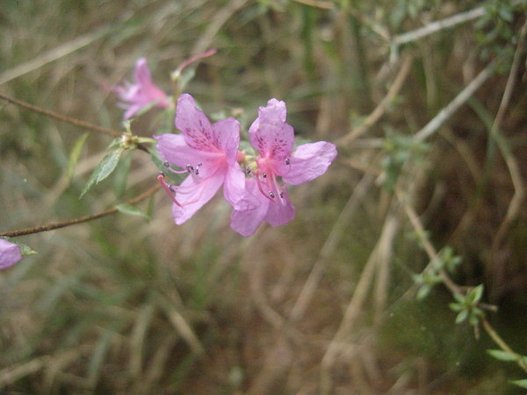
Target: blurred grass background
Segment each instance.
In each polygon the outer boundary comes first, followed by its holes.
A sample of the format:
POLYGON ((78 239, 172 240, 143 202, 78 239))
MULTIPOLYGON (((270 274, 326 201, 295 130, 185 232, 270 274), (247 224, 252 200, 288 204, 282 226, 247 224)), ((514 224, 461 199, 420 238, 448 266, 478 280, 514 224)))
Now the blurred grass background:
MULTIPOLYGON (((0 92, 47 109, 120 130, 122 113, 109 89, 129 77, 137 57, 148 57, 156 83, 170 91, 169 73, 192 54, 217 47, 218 53, 202 62, 188 88, 208 114, 240 114, 245 127, 255 118, 257 108, 273 96, 288 102, 288 120, 302 138, 339 142, 339 158, 323 178, 291 191, 298 214, 293 223, 278 229, 263 228, 251 239, 243 239, 228 229, 229 209, 218 198, 182 227, 173 225, 169 200, 161 193, 139 207, 154 206, 151 220, 119 214, 86 224, 21 238, 39 253, 0 275, 0 386, 6 393, 365 394, 513 394, 517 390, 506 382, 521 375, 517 368, 491 360, 484 351, 492 345, 483 334, 478 341, 469 326, 455 325, 448 292, 438 286, 425 301, 415 301, 412 274, 420 272, 429 262, 394 190, 404 191, 404 200, 419 213, 430 239, 438 250, 449 244, 463 260, 455 279, 462 285, 486 284, 486 300, 499 306, 499 313, 491 316, 503 336, 520 352, 526 353, 527 305, 527 214, 523 202, 527 139, 526 126, 525 53, 517 50, 521 25, 525 24, 524 2, 395 0, 349 2, 316 0, 144 1, 3 0, 0 12, 0 92), (426 144, 411 138, 495 58, 501 60, 497 71, 426 144), (484 5, 480 16, 406 44, 395 45, 400 34, 484 5), (516 52, 521 60, 498 133, 493 128, 516 52), (377 107, 398 79, 400 86, 385 106, 377 107), (366 126, 357 138, 343 137, 366 126), (511 179, 511 166, 519 171, 519 179, 511 179), (381 113, 373 120, 368 116, 376 107, 381 113)), ((113 175, 79 200, 78 195, 111 139, 90 133, 72 177, 66 172, 71 150, 85 131, 4 102, 0 104, 0 230, 14 229, 98 212, 153 186, 157 170, 143 152, 132 152, 113 175)), ((172 123, 152 112, 132 125, 133 132, 145 136, 172 128, 172 123)))

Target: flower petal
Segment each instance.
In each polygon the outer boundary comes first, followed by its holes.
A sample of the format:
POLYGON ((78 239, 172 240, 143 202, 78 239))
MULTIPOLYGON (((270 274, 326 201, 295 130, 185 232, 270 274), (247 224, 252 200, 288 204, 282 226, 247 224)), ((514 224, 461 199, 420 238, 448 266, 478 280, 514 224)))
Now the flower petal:
POLYGON ((212 127, 207 117, 197 106, 192 96, 188 94, 182 94, 178 100, 176 111, 175 124, 176 128, 180 130, 184 136, 186 143, 193 149, 205 151, 218 151, 214 144, 214 135, 212 127))
POLYGON ((226 118, 228 119, 221 120, 213 124, 214 140, 216 147, 225 152, 229 162, 231 163, 236 160, 236 157, 240 142, 240 125, 238 121, 233 118, 226 118))
POLYGON ((151 73, 145 58, 139 58, 136 63, 134 72, 135 82, 141 86, 145 86, 152 85, 151 73))
POLYGON ((21 251, 19 246, 4 239, 0 239, 0 269, 5 269, 13 265, 22 259, 21 251))
POLYGON ((143 105, 139 105, 133 104, 129 106, 128 105, 123 117, 125 121, 133 117, 138 113, 140 112, 143 107, 143 105))
POLYGON ((289 164, 283 163, 280 165, 279 174, 285 182, 292 185, 296 185, 311 181, 325 173, 330 165, 337 155, 337 151, 335 145, 324 141, 300 145, 293 153, 289 159, 289 164))
POLYGON ((231 166, 229 167, 227 172, 226 172, 223 189, 224 189, 224 197, 230 204, 234 206, 243 198, 245 191, 245 175, 237 162, 236 162, 231 166))
POLYGON ((134 83, 125 83, 124 85, 115 87, 114 91, 124 103, 120 105, 128 110, 124 113, 124 119, 128 119, 136 115, 142 110, 154 105, 161 108, 169 108, 170 102, 166 94, 152 82, 150 71, 145 58, 140 58, 136 63, 134 71, 134 83))
POLYGON ((270 225, 274 227, 283 225, 291 221, 295 216, 295 209, 292 204, 289 198, 288 194, 286 190, 283 190, 283 200, 277 200, 270 202, 267 214, 265 219, 270 225))
POLYGON ((267 213, 270 202, 259 191, 255 179, 248 179, 246 182, 246 188, 244 196, 237 204, 231 215, 231 228, 244 237, 248 237, 255 233, 258 227, 264 219, 267 213))
POLYGON ((269 100, 266 107, 260 107, 258 117, 249 128, 249 136, 251 144, 259 153, 263 157, 272 158, 278 160, 283 160, 289 156, 293 146, 294 140, 294 130, 290 125, 286 123, 286 106, 284 102, 273 98, 269 100))
POLYGON ((196 158, 199 154, 199 151, 192 149, 187 145, 183 136, 181 135, 168 133, 170 134, 162 134, 153 137, 157 140, 157 149, 163 159, 177 166, 184 167, 188 164, 192 164, 196 162, 196 158))
POLYGON ((191 176, 187 177, 180 186, 177 187, 176 196, 177 201, 180 203, 180 206, 174 203, 172 211, 176 225, 181 225, 189 219, 205 204, 212 199, 212 198, 222 185, 224 178, 224 174, 221 172, 218 173, 198 182, 191 176))

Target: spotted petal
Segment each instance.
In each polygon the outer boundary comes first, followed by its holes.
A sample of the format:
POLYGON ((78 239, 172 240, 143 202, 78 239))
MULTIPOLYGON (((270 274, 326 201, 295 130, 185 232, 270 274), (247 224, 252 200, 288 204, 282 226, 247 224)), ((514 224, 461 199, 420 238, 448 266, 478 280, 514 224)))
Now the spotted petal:
POLYGON ((284 160, 289 156, 293 146, 294 140, 294 130, 290 125, 286 123, 286 106, 284 102, 273 98, 269 100, 266 107, 260 107, 258 117, 249 128, 249 137, 252 146, 259 152, 260 156, 280 160, 284 160))
POLYGON ((224 158, 221 152, 214 152, 200 151, 189 147, 186 143, 184 136, 173 134, 161 134, 163 135, 154 136, 157 141, 157 148, 163 160, 167 161, 171 164, 184 169, 189 165, 191 165, 195 167, 199 165, 202 178, 215 172, 219 164, 220 166, 224 158))
POLYGON ((206 151, 217 151, 218 149, 215 144, 215 138, 211 124, 206 116, 197 106, 192 96, 188 94, 182 94, 178 100, 177 104, 175 122, 175 127, 181 131, 188 146, 197 150, 206 151))
POLYGON ((265 218, 270 225, 274 227, 283 225, 291 221, 295 216, 295 209, 292 204, 290 200, 286 190, 284 190, 282 200, 276 199, 268 205, 268 211, 265 218))

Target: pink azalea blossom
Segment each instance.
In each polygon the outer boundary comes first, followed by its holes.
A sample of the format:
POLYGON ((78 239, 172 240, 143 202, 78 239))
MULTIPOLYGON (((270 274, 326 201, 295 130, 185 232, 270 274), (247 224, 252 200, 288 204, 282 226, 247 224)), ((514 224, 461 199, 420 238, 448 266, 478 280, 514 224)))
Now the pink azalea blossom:
POLYGON ((295 210, 290 201, 286 188, 281 186, 278 180, 279 176, 285 184, 296 185, 311 181, 325 173, 337 154, 335 145, 324 141, 300 145, 294 150, 294 130, 286 121, 286 106, 284 102, 276 99, 270 99, 265 107, 260 107, 258 117, 250 127, 249 132, 250 143, 257 150, 256 165, 253 171, 254 177, 246 181, 246 187, 244 196, 234 207, 231 217, 231 227, 243 236, 250 236, 255 232, 261 222, 265 221, 272 226, 279 226, 287 223, 295 217, 295 210))
POLYGON ((0 269, 5 269, 13 265, 22 259, 22 254, 19 246, 4 239, 0 239, 0 269))
POLYGON ((237 161, 237 157, 240 138, 238 121, 232 118, 227 119, 211 124, 203 112, 198 109, 192 96, 184 93, 177 101, 175 124, 182 134, 164 134, 157 136, 157 148, 161 156, 168 164, 167 170, 177 173, 189 173, 188 177, 178 186, 170 186, 165 183, 163 176, 158 177, 164 188, 173 198, 173 214, 176 224, 182 224, 213 197, 223 184, 224 198, 233 205, 243 197, 245 185, 245 176, 237 161))
POLYGON ((160 108, 167 108, 171 105, 169 99, 165 93, 152 82, 151 74, 145 58, 139 58, 136 64, 134 72, 134 83, 125 83, 125 85, 115 87, 114 90, 122 101, 121 106, 126 109, 123 119, 129 119, 141 111, 149 106, 154 105, 160 108))

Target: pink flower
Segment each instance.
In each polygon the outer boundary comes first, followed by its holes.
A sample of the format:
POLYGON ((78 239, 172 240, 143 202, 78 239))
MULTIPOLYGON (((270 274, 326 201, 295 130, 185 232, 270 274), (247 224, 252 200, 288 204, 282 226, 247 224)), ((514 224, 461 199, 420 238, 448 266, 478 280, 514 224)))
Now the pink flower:
POLYGON ((325 173, 337 154, 335 145, 324 141, 300 145, 293 151, 294 139, 294 130, 286 121, 286 106, 284 102, 276 99, 270 99, 265 107, 260 107, 258 117, 249 128, 249 136, 251 144, 257 151, 257 155, 253 171, 254 177, 246 181, 245 195, 233 206, 234 210, 231 216, 231 227, 243 236, 250 236, 255 232, 261 222, 266 221, 272 226, 284 225, 294 218, 296 212, 289 199, 286 188, 279 185, 278 176, 287 184, 296 185, 308 182, 325 173))
POLYGON ((127 110, 124 115, 124 119, 128 119, 132 117, 142 110, 152 105, 162 108, 169 108, 170 102, 166 94, 152 82, 150 71, 145 58, 139 58, 135 67, 134 73, 135 83, 125 83, 125 85, 115 87, 114 90, 122 101, 119 105, 127 110))
POLYGON ((184 93, 177 101, 175 124, 182 134, 164 134, 157 136, 157 148, 162 158, 168 162, 167 170, 180 174, 189 173, 188 177, 178 186, 170 186, 165 183, 163 176, 158 177, 164 188, 173 198, 173 214, 176 224, 182 224, 213 197, 223 184, 224 198, 233 205, 242 198, 245 186, 245 176, 238 163, 237 158, 240 136, 239 131, 240 127, 239 122, 232 118, 227 119, 211 124, 203 112, 197 108, 193 96, 184 93), (180 169, 172 169, 173 165, 180 169))
POLYGON ((0 269, 5 269, 13 265, 22 259, 22 254, 19 246, 4 239, 0 239, 0 269))

